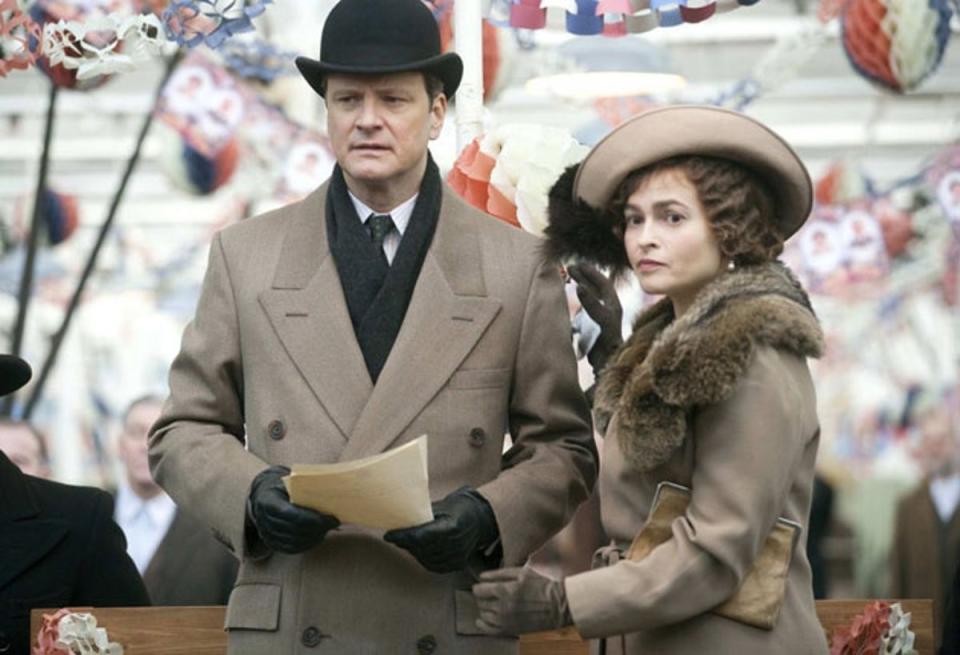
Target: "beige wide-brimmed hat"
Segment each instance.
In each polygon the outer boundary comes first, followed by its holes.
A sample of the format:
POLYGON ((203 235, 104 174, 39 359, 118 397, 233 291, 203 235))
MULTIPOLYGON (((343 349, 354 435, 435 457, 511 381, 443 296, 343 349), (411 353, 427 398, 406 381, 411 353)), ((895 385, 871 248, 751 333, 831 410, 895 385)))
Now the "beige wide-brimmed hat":
POLYGON ((807 170, 797 155, 787 142, 767 126, 739 112, 708 106, 678 105, 651 110, 625 121, 601 140, 581 163, 573 184, 573 200, 579 199, 598 210, 605 208, 619 185, 630 172, 678 155, 700 155, 726 159, 745 165, 767 182, 775 197, 775 216, 784 239, 795 233, 810 215, 813 199, 813 186, 807 170))

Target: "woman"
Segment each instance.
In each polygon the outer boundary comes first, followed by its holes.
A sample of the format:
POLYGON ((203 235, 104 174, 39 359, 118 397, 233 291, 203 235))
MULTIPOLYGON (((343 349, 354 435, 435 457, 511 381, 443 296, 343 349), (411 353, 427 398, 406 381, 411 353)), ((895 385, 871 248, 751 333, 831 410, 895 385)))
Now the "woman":
POLYGON ((812 189, 807 171, 790 147, 765 126, 741 114, 717 108, 677 106, 647 112, 624 123, 597 145, 577 169, 568 170, 552 189, 547 251, 555 260, 588 259, 621 274, 632 270, 645 292, 665 297, 636 318, 631 338, 617 348, 616 302, 604 277, 584 265, 571 268, 585 307, 604 326, 605 344, 615 351, 599 375, 594 406, 597 427, 605 435, 600 495, 604 527, 614 543, 599 553, 602 567, 555 582, 527 568, 486 572, 474 588, 479 610, 478 627, 487 632, 513 634, 574 625, 585 638, 601 638, 607 653, 790 653, 827 653, 826 641, 815 612, 810 569, 802 544, 786 552, 778 615, 767 630, 713 612, 737 594, 779 518, 807 525, 819 433, 814 390, 805 358, 819 356, 823 337, 806 295, 788 269, 776 261, 785 239, 797 230, 811 211, 812 189), (669 525, 668 538, 642 559, 625 559, 625 552, 645 523, 660 482, 676 483, 690 489, 689 505, 669 525))

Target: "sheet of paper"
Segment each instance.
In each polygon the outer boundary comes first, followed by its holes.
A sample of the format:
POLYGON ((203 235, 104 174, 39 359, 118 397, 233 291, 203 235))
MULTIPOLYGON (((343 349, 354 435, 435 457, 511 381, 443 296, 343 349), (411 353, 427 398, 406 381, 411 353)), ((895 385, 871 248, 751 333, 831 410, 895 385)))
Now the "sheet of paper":
POLYGON ((290 475, 285 477, 284 481, 292 503, 336 516, 341 522, 382 529, 406 528, 433 520, 428 486, 427 435, 422 435, 416 439, 384 453, 354 461, 319 465, 293 465, 290 475))

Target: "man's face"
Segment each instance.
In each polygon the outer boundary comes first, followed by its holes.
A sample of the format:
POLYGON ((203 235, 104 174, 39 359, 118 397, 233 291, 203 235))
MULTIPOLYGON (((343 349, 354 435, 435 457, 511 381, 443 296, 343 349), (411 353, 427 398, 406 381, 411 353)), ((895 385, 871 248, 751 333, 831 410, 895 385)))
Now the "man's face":
POLYGON ((152 488, 157 486, 149 470, 147 437, 149 429, 159 416, 161 408, 161 403, 152 401, 148 401, 137 404, 129 411, 117 444, 118 454, 127 472, 128 479, 131 485, 136 488, 152 488))
POLYGON ((380 76, 329 75, 326 79, 327 128, 333 152, 347 179, 371 188, 403 188, 414 182, 417 189, 426 163, 428 142, 439 135, 446 110, 446 98, 441 93, 431 102, 426 90, 423 73, 407 72, 380 76))
POLYGON ((28 426, 15 424, 1 424, 0 429, 0 449, 23 473, 34 476, 46 478, 49 474, 49 469, 43 458, 40 444, 37 438, 28 426))

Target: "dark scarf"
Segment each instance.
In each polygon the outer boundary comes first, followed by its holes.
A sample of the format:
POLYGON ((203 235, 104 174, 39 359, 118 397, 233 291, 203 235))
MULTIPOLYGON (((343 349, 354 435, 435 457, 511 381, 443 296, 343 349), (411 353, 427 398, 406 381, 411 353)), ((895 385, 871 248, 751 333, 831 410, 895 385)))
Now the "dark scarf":
POLYGON ((337 267, 353 327, 369 373, 375 383, 387 359, 401 327, 427 251, 432 241, 441 209, 442 185, 439 170, 430 156, 411 218, 400 242, 399 248, 391 266, 385 263, 357 214, 348 192, 341 168, 337 165, 332 174, 326 205, 326 227, 331 252, 337 267))

